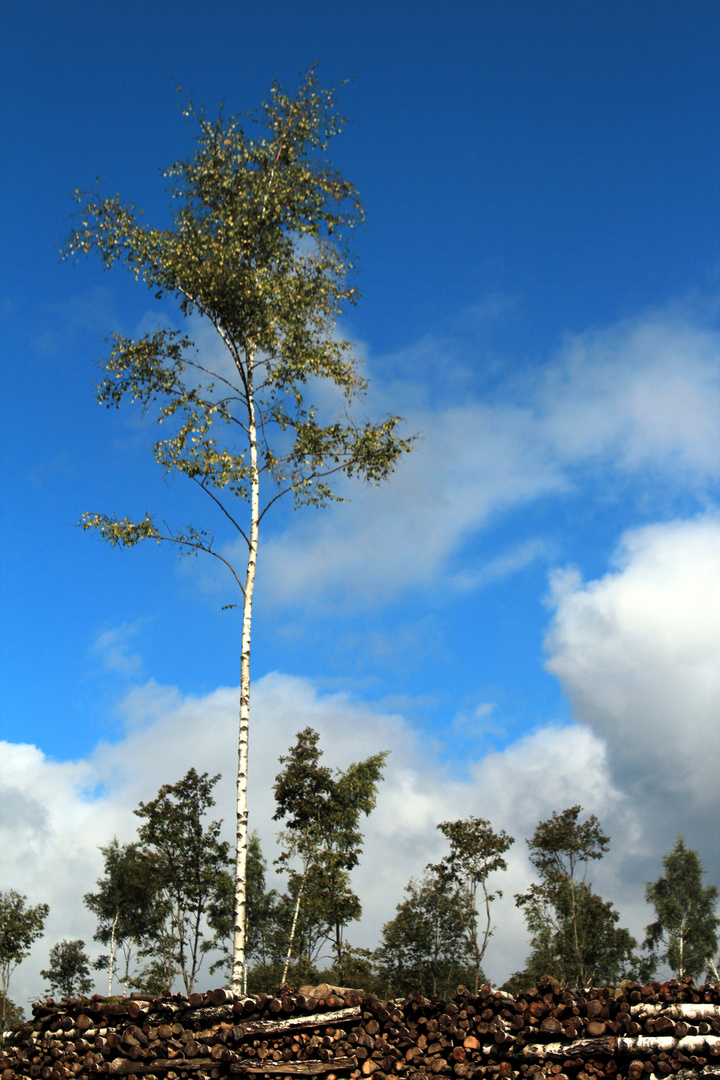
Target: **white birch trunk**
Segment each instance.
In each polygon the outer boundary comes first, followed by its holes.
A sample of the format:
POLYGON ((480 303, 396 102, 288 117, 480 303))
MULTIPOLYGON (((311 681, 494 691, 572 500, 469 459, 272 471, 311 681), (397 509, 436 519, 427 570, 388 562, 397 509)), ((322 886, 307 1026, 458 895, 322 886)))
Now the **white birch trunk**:
POLYGON ((720 1005, 709 1003, 700 1003, 658 1004, 641 1003, 631 1006, 630 1013, 634 1018, 653 1017, 661 1015, 673 1020, 679 1019, 692 1022, 699 1021, 705 1021, 709 1022, 715 1019, 720 1019, 720 1005))
POLYGON ((300 905, 307 873, 307 868, 302 879, 297 898, 293 919, 284 969, 281 982, 285 984, 289 967, 296 929, 298 918, 300 905))
POLYGON ((108 997, 112 996, 112 983, 114 967, 115 947, 116 947, 115 934, 117 924, 119 917, 119 908, 116 913, 112 928, 110 950, 109 980, 108 985, 108 997))
POLYGON ((236 867, 234 932, 231 992, 241 996, 245 983, 246 870, 247 852, 247 819, 248 740, 250 696, 250 660, 252 601, 257 559, 259 523, 259 487, 257 433, 253 387, 253 354, 246 354, 246 379, 250 462, 251 505, 248 558, 243 605, 240 687, 236 824, 236 867))

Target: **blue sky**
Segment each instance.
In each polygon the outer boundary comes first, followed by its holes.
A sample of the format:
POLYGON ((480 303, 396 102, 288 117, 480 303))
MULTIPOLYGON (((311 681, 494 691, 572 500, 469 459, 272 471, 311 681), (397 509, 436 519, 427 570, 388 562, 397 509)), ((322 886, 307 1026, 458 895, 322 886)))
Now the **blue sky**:
MULTIPOLYGON (((233 598, 213 569, 158 549, 115 551, 73 526, 84 511, 156 512, 205 525, 206 509, 154 470, 147 423, 97 406, 92 387, 107 332, 139 333, 179 316, 120 272, 58 262, 76 189, 99 181, 161 220, 166 211, 160 168, 188 154, 191 134, 180 109, 190 95, 210 112, 255 109, 274 79, 291 89, 314 62, 322 84, 342 83, 341 107, 352 121, 332 148, 333 161, 361 191, 368 220, 358 239, 362 300, 342 321, 370 380, 367 411, 398 411, 423 438, 385 489, 348 489, 349 502, 320 514, 279 509, 263 534, 253 640, 254 718, 251 736, 251 818, 272 857, 270 786, 279 756, 306 722, 319 729, 332 765, 392 747, 387 777, 356 883, 367 914, 350 939, 373 946, 408 880, 441 851, 434 824, 474 812, 516 836, 506 893, 524 889, 530 874, 524 841, 540 818, 577 801, 600 817, 614 841, 596 882, 637 934, 650 918, 641 893, 682 831, 717 881, 718 650, 718 356, 720 11, 714 2, 375 3, 344 9, 325 2, 217 2, 202 18, 190 3, 46 5, 40 18, 25 5, 2 0, 3 169, 2 681, 0 827, 6 829, 0 885, 51 902, 50 939, 93 935, 80 898, 100 871, 97 844, 133 835, 132 808, 193 766, 223 773, 220 813, 232 817, 239 617, 219 608, 233 598), (66 863, 47 879, 62 837, 66 863)), ((499 981, 524 960, 525 932, 510 899, 500 911, 486 970, 499 981)), ((36 991, 49 940, 13 977, 14 998, 36 991)), ((202 325, 192 325, 202 347, 215 348, 202 325)))

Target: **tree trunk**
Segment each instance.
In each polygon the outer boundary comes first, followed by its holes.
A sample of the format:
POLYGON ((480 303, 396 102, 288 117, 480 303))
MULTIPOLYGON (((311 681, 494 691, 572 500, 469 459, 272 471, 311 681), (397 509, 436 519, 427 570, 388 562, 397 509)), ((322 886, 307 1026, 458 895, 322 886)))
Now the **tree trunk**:
POLYGON ((344 969, 342 953, 342 941, 341 937, 342 931, 342 927, 340 923, 336 921, 335 928, 335 947, 337 962, 338 978, 341 983, 344 979, 344 969))
POLYGON ((112 982, 114 965, 115 945, 115 933, 120 911, 118 907, 113 924, 111 933, 110 952, 109 976, 108 989, 108 996, 111 996, 112 992, 112 982))
POLYGON ((298 918, 301 899, 307 874, 307 867, 302 878, 297 898, 293 919, 284 969, 281 982, 285 984, 287 976, 298 918))
POLYGON ((248 741, 250 696, 250 659, 252 604, 257 558, 259 526, 259 486, 257 432, 253 386, 253 371, 254 353, 247 353, 244 375, 247 397, 250 462, 251 505, 247 571, 244 590, 240 685, 236 824, 236 869, 234 935, 231 989, 234 994, 242 994, 245 980, 246 869, 247 855, 247 818, 248 741))

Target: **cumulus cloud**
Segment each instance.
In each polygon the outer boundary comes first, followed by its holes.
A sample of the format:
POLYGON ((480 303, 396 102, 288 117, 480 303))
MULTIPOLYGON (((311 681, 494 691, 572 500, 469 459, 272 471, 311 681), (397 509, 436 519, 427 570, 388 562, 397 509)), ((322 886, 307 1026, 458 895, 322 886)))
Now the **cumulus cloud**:
MULTIPOLYGON (((437 823, 474 813, 516 837, 501 884, 505 895, 494 907, 495 932, 486 960, 486 971, 498 983, 524 963, 527 933, 512 898, 532 880, 525 842, 541 819, 576 802, 598 816, 615 843, 595 874, 596 887, 620 906, 624 923, 639 936, 649 916, 643 901, 643 883, 655 875, 678 830, 707 853, 686 813, 699 788, 707 792, 707 741, 698 753, 656 748, 673 733, 671 705, 664 711, 657 738, 646 730, 664 698, 682 697, 686 713, 695 716, 703 739, 713 737, 705 704, 706 680, 697 677, 707 663, 715 620, 696 600, 701 581, 707 590, 718 523, 709 518, 640 530, 625 537, 609 575, 585 585, 572 574, 554 580, 554 617, 548 637, 549 663, 570 696, 578 723, 540 727, 505 748, 477 758, 462 776, 441 761, 437 745, 420 737, 401 715, 341 693, 321 693, 312 681, 273 672, 254 686, 250 787, 251 827, 258 828, 269 862, 274 852, 272 785, 280 755, 307 725, 319 731, 327 763, 338 768, 385 748, 391 752, 376 811, 366 823, 365 853, 354 879, 365 910, 361 925, 349 929, 353 943, 374 947, 408 880, 444 854, 437 823), (652 799, 652 771, 667 767, 673 757, 681 761, 687 787, 657 785, 663 797, 652 799), (670 825, 658 828, 654 816, 662 802, 670 825)), ((5 744, 0 761, 0 831, 6 858, 2 886, 15 888, 52 907, 45 937, 13 977, 12 996, 21 1002, 43 989, 39 973, 51 944, 62 937, 82 937, 91 946, 94 923, 80 901, 102 870, 98 847, 115 835, 129 841, 137 823, 132 813, 139 801, 153 797, 160 784, 181 778, 190 766, 223 776, 216 789, 218 815, 225 817, 226 837, 232 838, 238 689, 222 688, 200 697, 150 682, 132 689, 122 704, 124 736, 113 744, 100 743, 85 761, 56 763, 33 747, 5 744)), ((480 720, 492 710, 479 708, 480 720)))
POLYGON ((552 580, 551 602, 556 611, 547 637, 548 669, 558 677, 570 701, 575 719, 593 731, 609 749, 612 776, 637 806, 645 825, 645 835, 664 836, 665 845, 682 831, 693 845, 702 847, 707 867, 717 875, 717 824, 720 819, 720 790, 717 783, 720 749, 720 518, 707 515, 695 519, 650 525, 624 534, 609 572, 601 578, 584 584, 574 570, 557 573, 552 580))
MULTIPOLYGON (((606 489, 631 478, 643 492, 661 477, 663 492, 694 496, 702 502, 720 470, 720 372, 717 364, 720 336, 689 309, 676 307, 568 339, 539 370, 508 373, 491 394, 479 395, 465 379, 450 340, 435 342, 436 363, 446 374, 448 388, 427 401, 427 380, 416 386, 408 355, 400 362, 408 377, 388 387, 372 383, 372 367, 393 368, 393 358, 368 363, 371 371, 370 412, 391 407, 406 416, 406 430, 422 433, 412 454, 405 458, 390 483, 378 489, 347 488, 350 504, 328 509, 321 517, 305 515, 278 536, 266 536, 263 555, 268 591, 279 602, 357 605, 385 600, 401 589, 454 580, 459 587, 477 587, 543 556, 543 545, 530 536, 471 573, 458 573, 455 561, 462 544, 509 512, 577 489, 586 473, 601 474, 606 489), (454 391, 457 382, 465 386, 460 401, 454 391)), ((424 341, 417 347, 422 357, 431 347, 424 341)))
MULTIPOLYGON (((176 781, 191 767, 222 776, 215 791, 219 816, 224 816, 226 838, 232 841, 238 705, 238 688, 220 688, 200 698, 181 694, 176 689, 151 682, 130 691, 120 709, 125 725, 124 736, 114 744, 100 743, 85 761, 53 762, 36 747, 5 742, 0 748, 0 842, 4 855, 0 889, 14 888, 27 895, 30 903, 49 902, 51 910, 44 938, 35 945, 31 957, 14 973, 11 990, 12 999, 23 1002, 43 991, 39 968, 46 966, 49 947, 62 937, 83 938, 92 953, 100 950, 91 942, 95 923, 82 904, 83 893, 92 890, 103 866, 98 847, 116 835, 124 843, 132 838, 138 823, 132 812, 139 802, 153 797, 162 783, 176 781)), ((255 684, 250 786, 251 828, 259 827, 267 856, 272 860, 274 839, 272 782, 279 768, 278 755, 293 743, 296 732, 309 725, 320 731, 328 765, 341 766, 381 749, 392 750, 391 759, 399 764, 412 754, 413 736, 401 717, 376 710, 343 694, 320 695, 309 681, 272 673, 255 684)))
MULTIPOLYGON (((376 945, 410 877, 421 875, 426 864, 443 856, 443 841, 436 823, 474 813, 517 837, 505 883, 506 896, 496 913, 497 931, 485 968, 500 981, 523 962, 526 938, 511 893, 527 886, 528 869, 523 838, 553 808, 578 801, 603 814, 614 797, 602 743, 586 730, 572 727, 543 729, 477 763, 470 776, 460 778, 437 760, 436 747, 420 740, 400 714, 383 711, 343 694, 322 694, 310 681, 276 673, 259 680, 255 687, 250 786, 251 827, 258 827, 269 862, 274 852, 272 782, 278 770, 278 755, 293 743, 296 732, 309 725, 319 731, 327 763, 338 768, 384 748, 391 751, 376 810, 366 824, 365 853, 354 879, 365 910, 361 925, 349 929, 352 942, 370 947, 376 945)), ((52 909, 44 938, 13 976, 12 997, 21 1002, 43 990, 38 970, 45 965, 50 944, 62 937, 83 937, 93 953, 93 920, 82 904, 82 895, 92 889, 103 868, 97 847, 116 835, 124 842, 132 838, 137 822, 131 813, 140 801, 153 797, 160 784, 180 778, 190 766, 223 776, 216 789, 217 813, 225 817, 225 834, 231 840, 238 690, 221 688, 203 697, 191 697, 151 683, 135 689, 124 701, 125 737, 112 746, 101 743, 86 761, 55 763, 33 747, 4 744, 0 774, 2 847, 11 854, 4 867, 3 885, 25 892, 32 903, 47 901, 52 909)))

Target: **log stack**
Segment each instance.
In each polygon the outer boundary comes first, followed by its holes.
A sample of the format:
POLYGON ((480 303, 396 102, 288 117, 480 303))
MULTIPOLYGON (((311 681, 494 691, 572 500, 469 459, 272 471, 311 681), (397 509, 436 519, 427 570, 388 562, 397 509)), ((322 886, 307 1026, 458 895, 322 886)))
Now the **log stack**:
POLYGON ((355 991, 337 992, 326 986, 309 993, 233 998, 223 990, 184 996, 79 999, 34 1004, 32 1020, 11 1033, 0 1053, 0 1080, 31 1077, 43 1080, 72 1080, 76 1077, 123 1078, 130 1080, 218 1080, 225 1077, 250 1076, 259 1078, 324 1076, 325 1080, 455 1080, 542 1080, 660 1080, 665 1077, 720 1079, 720 984, 700 986, 675 981, 644 987, 626 981, 617 987, 570 991, 548 981, 515 996, 484 986, 476 996, 461 987, 450 1001, 415 996, 387 1002, 355 991))

